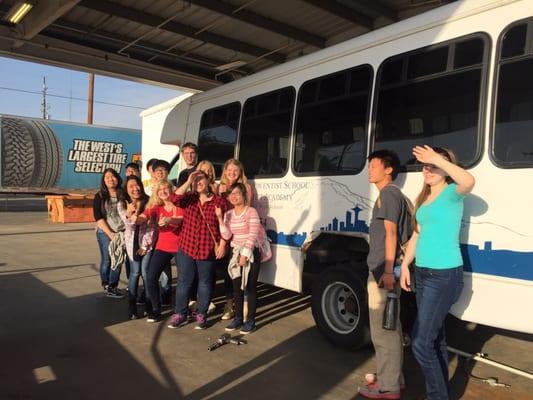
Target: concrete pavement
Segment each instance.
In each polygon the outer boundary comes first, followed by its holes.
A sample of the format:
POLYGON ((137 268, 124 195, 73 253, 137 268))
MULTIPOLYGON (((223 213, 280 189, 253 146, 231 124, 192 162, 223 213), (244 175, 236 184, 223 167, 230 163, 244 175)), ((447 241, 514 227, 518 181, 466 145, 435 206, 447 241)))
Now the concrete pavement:
MULTIPOLYGON (((325 341, 314 326, 308 297, 261 284, 258 316, 258 330, 247 337, 248 344, 240 346, 228 345, 209 353, 206 348, 224 331, 225 323, 219 320, 224 301, 221 295, 216 298, 217 314, 210 319, 212 325, 205 331, 194 331, 190 325, 176 330, 167 329, 166 323, 148 324, 145 320, 127 321, 127 301, 107 298, 103 295, 99 282, 98 265, 99 259, 93 224, 49 224, 45 212, 0 213, 0 295, 0 349, 0 399, 197 399, 353 399, 365 373, 374 370, 372 349, 368 348, 352 353, 336 348, 325 341)), ((529 336, 464 323, 450 318, 449 330, 450 344, 468 352, 484 351, 493 359, 527 370, 533 371, 533 344, 529 336)), ((450 374, 454 389, 463 399, 532 399, 533 382, 476 362, 472 373, 479 376, 495 376, 512 387, 508 389, 493 388, 467 376, 464 371, 472 366, 468 363, 460 363, 452 356, 450 374)), ((417 366, 407 350, 405 368, 407 387, 404 399, 423 398, 423 381, 417 366)))

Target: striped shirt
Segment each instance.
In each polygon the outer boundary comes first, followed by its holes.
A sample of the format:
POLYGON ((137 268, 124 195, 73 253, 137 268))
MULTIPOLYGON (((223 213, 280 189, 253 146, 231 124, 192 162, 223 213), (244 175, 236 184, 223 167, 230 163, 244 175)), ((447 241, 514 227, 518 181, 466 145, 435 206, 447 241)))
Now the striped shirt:
POLYGON ((265 232, 261 225, 258 213, 254 207, 246 207, 244 211, 239 215, 237 215, 234 209, 227 211, 224 216, 224 224, 220 228, 222 237, 226 240, 231 240, 230 247, 245 247, 241 253, 241 254, 249 258, 257 244, 265 240, 265 232))

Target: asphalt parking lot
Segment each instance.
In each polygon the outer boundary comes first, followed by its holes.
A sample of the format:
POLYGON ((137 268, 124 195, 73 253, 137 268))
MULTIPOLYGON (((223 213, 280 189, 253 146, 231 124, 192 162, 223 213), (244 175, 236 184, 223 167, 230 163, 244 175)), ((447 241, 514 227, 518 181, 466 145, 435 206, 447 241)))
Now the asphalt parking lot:
MULTIPOLYGON (((211 316, 209 330, 197 331, 188 326, 175 330, 167 329, 166 323, 148 324, 143 320, 127 321, 127 301, 105 298, 99 284, 98 266, 99 258, 92 224, 50 224, 46 212, 1 212, 0 217, 0 293, 2 297, 0 327, 0 399, 237 399, 355 399, 364 374, 374 370, 372 348, 350 353, 333 346, 324 340, 314 326, 308 297, 261 284, 257 320, 259 329, 246 337, 248 343, 240 346, 229 344, 209 353, 206 348, 223 333, 225 324, 219 320, 224 298, 216 296, 217 312, 211 316)), ((492 359, 528 371, 533 371, 533 342, 531 336, 469 324, 450 318, 448 326, 450 344, 470 353, 482 351, 492 359)), ((533 381, 478 363, 473 364, 451 357, 450 374, 455 393, 462 399, 533 399, 533 381), (492 387, 466 374, 470 372, 479 377, 496 377, 511 388, 492 387)), ((423 382, 415 362, 407 350, 405 364, 407 387, 402 399, 422 399, 424 394, 423 382)))

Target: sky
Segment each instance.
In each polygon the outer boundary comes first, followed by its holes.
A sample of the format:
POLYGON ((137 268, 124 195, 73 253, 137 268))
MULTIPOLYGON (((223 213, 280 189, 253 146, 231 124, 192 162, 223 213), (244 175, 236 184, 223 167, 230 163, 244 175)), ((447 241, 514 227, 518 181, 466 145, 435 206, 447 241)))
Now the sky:
MULTIPOLYGON (((34 117, 42 117, 41 106, 42 96, 41 92, 43 77, 45 77, 49 96, 47 97, 50 119, 86 123, 87 117, 88 73, 36 63, 8 58, 0 57, 0 114, 34 117)), ((95 76, 93 122, 97 125, 141 129, 141 119, 139 115, 142 110, 178 96, 184 92, 166 88, 98 75, 95 76)))

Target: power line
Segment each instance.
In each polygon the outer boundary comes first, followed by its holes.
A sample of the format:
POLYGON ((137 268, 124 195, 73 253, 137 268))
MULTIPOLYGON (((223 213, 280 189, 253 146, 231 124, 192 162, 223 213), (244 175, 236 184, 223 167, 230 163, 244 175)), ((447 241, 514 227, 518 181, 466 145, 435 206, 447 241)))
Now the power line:
MULTIPOLYGON (((97 101, 95 100, 94 102, 99 104, 130 108, 141 110, 148 108, 146 107, 140 107, 131 105, 112 103, 111 102, 97 101)), ((0 86, 0 90, 4 90, 24 93, 42 95, 42 92, 38 91, 33 91, 21 89, 0 86)), ((52 97, 72 100, 88 102, 88 99, 61 95, 47 93, 47 97, 52 97)))

